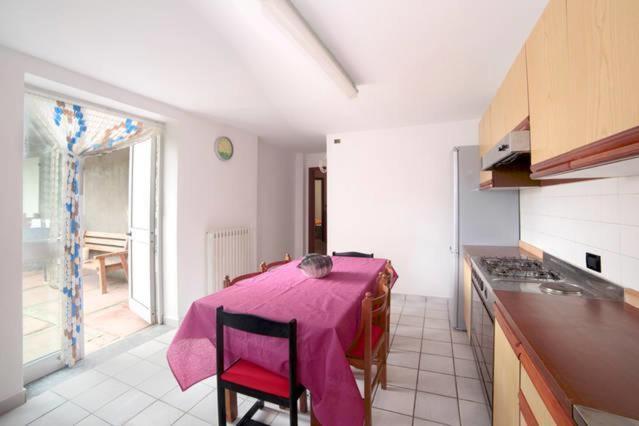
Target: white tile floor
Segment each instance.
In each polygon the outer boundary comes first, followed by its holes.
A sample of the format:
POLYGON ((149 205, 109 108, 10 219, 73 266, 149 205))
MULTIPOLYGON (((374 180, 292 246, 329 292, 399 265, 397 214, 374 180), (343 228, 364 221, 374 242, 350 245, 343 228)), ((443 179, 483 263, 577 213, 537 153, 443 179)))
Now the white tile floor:
MULTIPOLYGON (((178 388, 165 360, 166 349, 175 331, 171 331, 124 353, 102 362, 91 369, 67 380, 28 400, 26 404, 0 417, 0 426, 35 425, 172 425, 216 425, 217 419, 215 380, 208 379, 183 392, 178 388)), ((464 334, 450 329, 447 317, 447 299, 439 299, 394 295, 392 306, 392 342, 388 368, 388 386, 386 390, 377 389, 374 397, 373 423, 377 425, 408 426, 446 425, 479 426, 490 425, 488 412, 472 358, 472 353, 464 334)), ((274 426, 289 425, 288 413, 268 403, 266 408, 253 418, 274 426)), ((240 417, 253 404, 253 400, 238 395, 240 417)), ((299 415, 300 425, 310 425, 309 415, 299 415)), ((361 387, 361 373, 355 373, 361 387)))

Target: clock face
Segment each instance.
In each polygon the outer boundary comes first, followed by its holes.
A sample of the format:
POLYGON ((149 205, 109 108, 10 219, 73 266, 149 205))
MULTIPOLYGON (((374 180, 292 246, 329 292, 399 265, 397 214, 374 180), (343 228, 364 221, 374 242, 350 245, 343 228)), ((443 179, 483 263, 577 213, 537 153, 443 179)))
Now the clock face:
POLYGON ((215 142, 215 152, 219 159, 223 161, 229 160, 233 155, 233 145, 231 141, 228 137, 219 137, 215 142))

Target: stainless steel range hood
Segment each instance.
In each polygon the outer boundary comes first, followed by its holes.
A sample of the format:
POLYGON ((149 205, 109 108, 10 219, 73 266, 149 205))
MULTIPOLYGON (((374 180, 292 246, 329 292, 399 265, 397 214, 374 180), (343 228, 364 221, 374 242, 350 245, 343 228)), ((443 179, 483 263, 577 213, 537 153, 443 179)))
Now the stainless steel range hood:
POLYGON ((482 170, 486 171, 490 170, 513 163, 519 158, 530 154, 530 132, 527 130, 515 131, 509 133, 492 148, 482 156, 482 170))

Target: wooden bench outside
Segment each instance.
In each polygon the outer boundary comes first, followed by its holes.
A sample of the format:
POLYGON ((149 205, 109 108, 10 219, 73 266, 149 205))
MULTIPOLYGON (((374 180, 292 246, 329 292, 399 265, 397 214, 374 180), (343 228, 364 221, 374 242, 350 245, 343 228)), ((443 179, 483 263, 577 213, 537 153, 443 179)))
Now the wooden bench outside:
POLYGON ((94 258, 98 263, 96 269, 98 273, 99 283, 100 289, 102 294, 107 293, 107 280, 106 273, 111 270, 122 269, 128 280, 128 237, 124 234, 86 231, 84 235, 84 248, 89 250, 104 253, 95 256, 94 258))

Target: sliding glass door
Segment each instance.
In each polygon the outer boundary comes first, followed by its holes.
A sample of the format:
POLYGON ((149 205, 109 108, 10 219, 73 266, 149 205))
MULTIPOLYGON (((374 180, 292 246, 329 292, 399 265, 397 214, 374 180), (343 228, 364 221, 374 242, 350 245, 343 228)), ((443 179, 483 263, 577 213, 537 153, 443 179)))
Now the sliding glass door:
POLYGON ((62 338, 60 297, 63 279, 63 224, 62 176, 63 164, 62 153, 50 134, 27 111, 25 115, 25 133, 23 167, 23 310, 23 361, 25 365, 25 383, 62 366, 59 356, 62 338))

